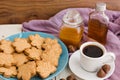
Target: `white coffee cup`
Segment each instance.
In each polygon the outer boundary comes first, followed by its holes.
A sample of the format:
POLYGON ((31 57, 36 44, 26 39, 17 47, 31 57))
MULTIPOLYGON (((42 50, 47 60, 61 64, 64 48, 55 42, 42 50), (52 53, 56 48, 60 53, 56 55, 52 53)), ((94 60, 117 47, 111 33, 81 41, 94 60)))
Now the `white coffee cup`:
POLYGON ((109 52, 107 52, 104 46, 101 44, 97 42, 86 42, 82 44, 79 51, 80 51, 80 66, 85 70, 90 72, 94 72, 98 70, 101 66, 108 63, 111 63, 116 60, 114 59, 116 58, 114 54, 115 53, 109 52), (86 56, 84 52, 83 54, 83 49, 85 49, 85 47, 90 46, 92 45, 92 46, 96 46, 100 48, 101 51, 102 49, 103 53, 101 56, 97 57, 91 57, 87 55, 86 56))

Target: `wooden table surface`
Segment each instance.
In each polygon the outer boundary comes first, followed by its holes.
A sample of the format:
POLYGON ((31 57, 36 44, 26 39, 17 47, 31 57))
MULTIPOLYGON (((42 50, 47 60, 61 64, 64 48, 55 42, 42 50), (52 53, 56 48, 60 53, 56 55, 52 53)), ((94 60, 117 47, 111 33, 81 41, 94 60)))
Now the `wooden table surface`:
MULTIPOLYGON (((11 35, 18 33, 20 33, 22 29, 22 25, 20 24, 10 24, 6 25, 0 25, 0 39, 3 39, 11 35)), ((66 79, 69 75, 73 74, 69 68, 68 64, 65 69, 57 76, 54 78, 52 79, 55 80, 60 80, 62 78, 66 79)), ((77 77, 76 76, 77 80, 83 80, 81 79, 77 77)))
POLYGON ((119 10, 120 12, 120 0, 0 0, 0 24, 15 24, 22 23, 26 21, 28 21, 32 19, 48 19, 53 16, 60 11, 67 8, 79 8, 84 7, 91 8, 95 8, 95 4, 98 2, 105 2, 107 5, 107 9, 115 10, 119 10))

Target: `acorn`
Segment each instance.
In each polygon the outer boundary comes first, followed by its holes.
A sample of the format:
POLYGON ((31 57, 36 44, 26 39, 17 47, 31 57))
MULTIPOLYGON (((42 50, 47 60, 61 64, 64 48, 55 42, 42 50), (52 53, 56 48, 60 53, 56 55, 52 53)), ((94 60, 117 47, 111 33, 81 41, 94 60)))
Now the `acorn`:
POLYGON ((102 68, 106 74, 110 71, 110 65, 106 64, 102 66, 102 68))
POLYGON ((106 74, 102 68, 97 72, 97 76, 101 78, 105 77, 106 75, 106 74))
POLYGON ((66 80, 63 78, 59 79, 62 80, 66 80))
POLYGON ((68 51, 71 53, 75 52, 77 49, 75 46, 71 45, 68 46, 68 51))
POLYGON ((73 74, 71 74, 71 75, 67 77, 67 80, 77 80, 73 74))

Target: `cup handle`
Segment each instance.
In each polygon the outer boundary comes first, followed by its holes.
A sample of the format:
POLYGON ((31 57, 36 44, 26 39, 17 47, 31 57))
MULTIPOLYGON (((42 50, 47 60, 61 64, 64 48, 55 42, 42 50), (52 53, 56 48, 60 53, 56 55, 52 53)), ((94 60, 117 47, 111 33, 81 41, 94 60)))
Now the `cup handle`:
POLYGON ((114 62, 116 58, 115 54, 111 52, 107 52, 104 57, 104 63, 110 63, 114 62))

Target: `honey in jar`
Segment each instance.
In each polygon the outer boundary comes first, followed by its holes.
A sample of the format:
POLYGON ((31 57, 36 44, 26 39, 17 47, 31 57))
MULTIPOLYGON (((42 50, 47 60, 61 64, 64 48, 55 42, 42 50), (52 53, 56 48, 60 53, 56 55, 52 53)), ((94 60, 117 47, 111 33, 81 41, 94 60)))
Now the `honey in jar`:
POLYGON ((84 28, 83 29, 84 24, 83 26, 83 21, 79 13, 80 12, 78 12, 75 10, 71 10, 69 11, 64 15, 63 19, 63 23, 60 30, 59 34, 59 38, 65 43, 67 47, 70 45, 74 46, 75 47, 79 48, 80 44, 83 34, 84 28))

